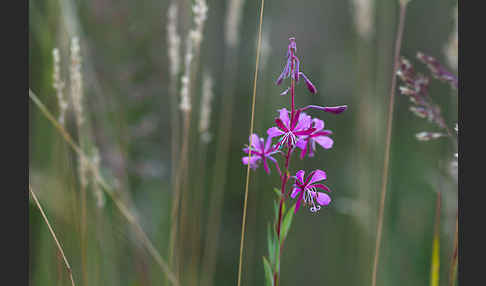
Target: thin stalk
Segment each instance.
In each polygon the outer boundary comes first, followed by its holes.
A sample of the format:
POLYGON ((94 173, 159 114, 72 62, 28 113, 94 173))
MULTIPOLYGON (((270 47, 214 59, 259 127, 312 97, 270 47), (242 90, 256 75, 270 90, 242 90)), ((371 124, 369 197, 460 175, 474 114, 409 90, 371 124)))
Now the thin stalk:
POLYGON ((440 266, 440 226, 441 194, 440 190, 437 194, 436 208, 435 219, 434 230, 434 234, 432 248, 432 258, 431 265, 430 282, 430 286, 439 286, 440 266))
MULTIPOLYGON (((181 196, 181 189, 182 179, 185 171, 185 167, 187 160, 190 120, 191 115, 189 111, 184 113, 183 132, 183 144, 181 149, 181 153, 180 160, 178 166, 178 170, 176 174, 175 182, 174 195, 172 202, 171 221, 170 235, 169 246, 169 267, 173 268, 172 267, 178 263, 175 261, 176 245, 176 241, 178 225, 178 221, 181 196)), ((176 273, 177 276, 177 270, 176 273)))
MULTIPOLYGON (((187 231, 186 229, 187 225, 188 211, 188 200, 190 196, 189 192, 188 187, 189 180, 182 180, 180 193, 181 197, 180 202, 180 210, 179 231, 182 238, 178 240, 182 246, 188 241, 184 241, 187 237, 189 240, 193 237, 185 235, 187 231)), ((192 149, 190 145, 190 138, 194 136, 194 132, 190 133, 191 127, 191 120, 192 108, 189 112, 189 124, 187 132, 187 137, 183 140, 187 140, 187 144, 185 152, 186 160, 184 163, 184 172, 181 174, 182 178, 189 178, 191 171, 191 164, 189 164, 189 159, 192 158, 192 149)), ((195 56, 193 62, 191 66, 191 72, 189 88, 189 93, 192 94, 194 93, 197 80, 197 73, 200 61, 200 50, 195 50, 195 56)), ((182 251, 186 249, 185 247, 179 247, 180 251, 179 252, 178 257, 182 257, 179 262, 181 268, 184 264, 183 258, 186 257, 185 253, 182 251)), ((192 102, 195 96, 191 96, 191 100, 192 102)), ((178 272, 176 270, 176 275, 178 272)), ((189 245, 191 244, 189 241, 189 245)))
POLYGON ((190 275, 191 283, 188 285, 197 285, 198 278, 199 274, 198 267, 198 261, 200 254, 201 230, 201 219, 202 215, 201 211, 201 207, 203 199, 203 194, 206 189, 206 163, 207 151, 208 143, 204 142, 199 143, 200 150, 197 152, 199 156, 198 165, 198 169, 197 169, 200 173, 196 180, 196 184, 194 186, 193 209, 192 207, 194 221, 191 227, 191 235, 192 241, 190 251, 191 249, 191 256, 190 260, 191 270, 188 272, 193 274, 190 275))
POLYGON ((31 185, 29 183, 29 191, 44 220, 55 242, 59 252, 63 259, 71 282, 72 286, 75 286, 75 284, 73 276, 71 267, 65 255, 61 245, 57 238, 57 237, 48 220, 44 212, 42 207, 39 202, 35 194, 32 189, 31 185))
MULTIPOLYGON (((184 261, 177 261, 177 258, 184 257, 175 251, 178 249, 177 242, 177 231, 184 231, 183 227, 185 224, 186 202, 185 202, 187 195, 187 180, 182 179, 188 177, 189 170, 188 163, 189 155, 190 133, 192 109, 191 108, 183 113, 183 138, 179 163, 176 175, 174 190, 175 194, 173 200, 171 216, 171 223, 169 247, 169 266, 176 268, 175 272, 178 278, 179 273, 178 268, 180 263, 184 261), (179 221, 179 208, 181 218, 179 221)), ((191 103, 193 98, 192 94, 194 89, 195 77, 199 62, 200 46, 194 50, 194 55, 193 64, 190 65, 189 76, 189 97, 191 103)))
POLYGON ((123 216, 132 226, 142 240, 142 243, 146 248, 149 253, 167 276, 169 280, 176 285, 180 285, 174 274, 171 272, 166 263, 154 246, 138 222, 136 218, 122 201, 118 194, 112 189, 98 171, 96 166, 92 161, 81 149, 74 141, 67 131, 64 128, 54 117, 50 111, 45 106, 29 88, 29 96, 30 98, 40 110, 45 117, 50 121, 68 144, 76 153, 79 157, 84 157, 88 166, 93 173, 96 181, 113 201, 123 216))
POLYGON ((450 268, 450 279, 449 284, 450 286, 454 286, 457 279, 457 275, 458 255, 458 216, 456 216, 456 225, 454 237, 454 245, 450 268))
POLYGON ((234 106, 234 85, 238 63, 237 52, 236 48, 229 48, 225 54, 224 71, 226 78, 223 82, 223 86, 222 90, 226 91, 222 99, 222 113, 219 121, 217 141, 215 150, 218 150, 214 162, 213 175, 211 185, 211 192, 209 200, 209 209, 205 243, 204 248, 203 267, 201 271, 201 286, 206 286, 213 285, 213 276, 215 269, 216 258, 219 240, 219 231, 221 222, 222 206, 224 199, 224 189, 226 185, 228 166, 229 145, 231 137, 232 117, 234 106))
MULTIPOLYGON (((261 44, 262 32, 263 13, 264 7, 264 0, 262 0, 261 3, 260 16, 259 20, 258 39, 256 55, 256 59, 253 88, 252 103, 251 115, 249 136, 253 135, 254 121, 254 116, 256 93, 256 86, 258 75, 261 44)), ((243 212, 243 218, 241 230, 240 250, 239 257, 238 272, 238 276, 237 285, 240 286, 241 284, 242 263, 245 232, 247 205, 248 191, 250 175, 250 164, 247 165, 247 170, 245 188, 245 192, 243 212)), ((249 163, 250 161, 252 152, 248 152, 249 156, 249 163)))
POLYGON ((378 222, 376 234, 375 253, 373 267, 371 286, 376 286, 376 278, 379 259, 379 254, 382 234, 382 230, 384 215, 384 210, 388 179, 389 163, 391 139, 393 118, 394 103, 396 83, 396 72, 399 66, 399 58, 404 27, 406 12, 408 1, 406 0, 400 0, 400 15, 398 29, 395 43, 394 64, 391 83, 390 98, 388 110, 387 128, 384 163, 381 190, 381 198, 379 208, 378 222))

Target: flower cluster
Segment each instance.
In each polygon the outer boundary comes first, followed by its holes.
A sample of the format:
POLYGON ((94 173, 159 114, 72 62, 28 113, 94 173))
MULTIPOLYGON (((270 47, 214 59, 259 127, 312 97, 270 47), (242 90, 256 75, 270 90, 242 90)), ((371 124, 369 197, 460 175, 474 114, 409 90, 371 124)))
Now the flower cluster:
MULTIPOLYGON (((315 155, 317 144, 326 149, 332 148, 334 141, 330 137, 333 131, 324 129, 324 121, 318 118, 314 118, 305 112, 312 109, 327 112, 333 114, 339 114, 347 109, 347 105, 328 107, 310 105, 300 108, 295 108, 295 84, 303 79, 310 93, 317 94, 317 88, 301 70, 301 64, 296 54, 297 49, 295 38, 291 37, 287 50, 285 67, 276 81, 277 85, 283 84, 284 79, 290 79, 290 85, 281 95, 290 93, 291 101, 290 111, 285 107, 278 110, 279 115, 275 120, 275 125, 267 130, 267 139, 261 138, 256 134, 252 134, 249 139, 249 145, 242 150, 249 155, 242 158, 243 164, 255 169, 262 163, 265 171, 270 174, 269 164, 273 163, 279 174, 282 182, 281 187, 282 199, 280 205, 282 205, 285 195, 289 195, 293 199, 297 198, 295 213, 300 208, 301 204, 308 205, 311 212, 316 212, 331 202, 330 196, 317 190, 331 191, 325 185, 315 183, 326 179, 326 173, 321 170, 314 170, 304 179, 305 170, 298 171, 294 177, 289 176, 289 162, 294 151, 300 148, 300 158, 311 157, 315 155), (289 178, 294 178, 295 181, 291 193, 286 194, 286 184, 289 178), (281 169, 275 155, 284 156, 285 162, 281 169), (277 140, 273 143, 273 139, 277 140)), ((281 228, 277 226, 278 234, 281 228)))

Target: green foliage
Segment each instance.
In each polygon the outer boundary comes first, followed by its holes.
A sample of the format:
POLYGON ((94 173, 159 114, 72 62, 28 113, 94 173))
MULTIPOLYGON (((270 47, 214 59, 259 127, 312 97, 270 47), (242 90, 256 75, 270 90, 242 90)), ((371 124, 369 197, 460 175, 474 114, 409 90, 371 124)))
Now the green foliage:
POLYGON ((267 237, 267 245, 269 252, 269 258, 272 263, 273 264, 274 264, 275 258, 275 235, 273 235, 275 232, 272 228, 270 224, 268 224, 267 237))
POLYGON ((268 260, 264 257, 263 258, 264 267, 265 273, 265 285, 268 286, 273 286, 273 271, 271 266, 268 260))
POLYGON ((284 241, 287 235, 291 225, 293 217, 295 212, 294 212, 296 205, 295 203, 287 212, 284 217, 282 222, 281 231, 282 240, 284 241))
POLYGON ((267 225, 267 244, 269 255, 269 259, 263 257, 264 263, 265 273, 265 277, 266 285, 273 285, 273 273, 278 272, 280 268, 280 251, 281 245, 285 239, 288 233, 291 226, 295 208, 295 203, 290 209, 286 210, 286 206, 285 202, 282 202, 282 218, 280 232, 280 239, 279 239, 276 231, 276 227, 278 223, 279 209, 281 194, 278 189, 274 188, 275 193, 278 193, 279 199, 274 201, 274 227, 270 224, 267 225))

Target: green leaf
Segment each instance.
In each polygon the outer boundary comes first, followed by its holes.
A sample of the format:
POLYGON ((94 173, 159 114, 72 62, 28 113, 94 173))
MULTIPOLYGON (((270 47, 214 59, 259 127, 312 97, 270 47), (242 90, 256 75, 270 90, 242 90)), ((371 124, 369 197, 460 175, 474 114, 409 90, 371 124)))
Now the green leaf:
POLYGON ((268 286, 274 286, 273 283, 273 273, 272 268, 270 264, 266 258, 264 256, 263 258, 264 267, 265 273, 265 285, 268 286))
POLYGON ((275 232, 272 229, 271 224, 268 224, 267 237, 267 242, 269 254, 269 258, 273 265, 275 261, 275 249, 274 242, 275 242, 273 233, 275 232))
POLYGON ((281 190, 277 189, 278 188, 273 188, 274 191, 279 199, 280 199, 281 195, 281 190))
POLYGON ((275 261, 274 265, 276 266, 276 271, 278 272, 280 268, 280 244, 278 236, 276 231, 274 227, 273 231, 274 245, 274 251, 275 261))
POLYGON ((284 217, 282 223, 281 229, 281 233, 282 241, 285 240, 286 237, 290 228, 295 211, 294 212, 296 205, 295 203, 287 212, 284 217))
POLYGON ((274 224, 276 225, 278 222, 278 215, 279 205, 278 201, 275 201, 273 202, 274 206, 274 224))

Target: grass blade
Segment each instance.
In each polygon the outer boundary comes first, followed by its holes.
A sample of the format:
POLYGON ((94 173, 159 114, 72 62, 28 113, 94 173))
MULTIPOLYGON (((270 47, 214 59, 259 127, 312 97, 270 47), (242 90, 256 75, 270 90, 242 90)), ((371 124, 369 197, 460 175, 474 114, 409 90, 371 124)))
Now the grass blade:
POLYGON ((439 286, 440 266, 440 220, 441 198, 441 193, 439 192, 437 197, 436 210, 436 215, 434 229, 434 235, 432 249, 432 257, 430 277, 430 286, 439 286))

